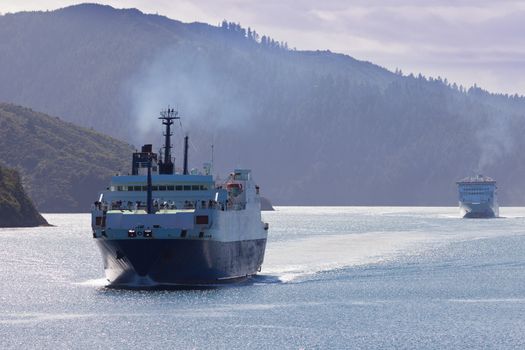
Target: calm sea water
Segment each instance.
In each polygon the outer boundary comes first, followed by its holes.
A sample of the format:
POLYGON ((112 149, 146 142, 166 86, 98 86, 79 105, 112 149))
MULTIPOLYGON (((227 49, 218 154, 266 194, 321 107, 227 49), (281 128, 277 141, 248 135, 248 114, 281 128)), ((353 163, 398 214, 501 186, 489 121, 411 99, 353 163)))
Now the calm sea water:
POLYGON ((500 211, 505 218, 488 220, 461 220, 456 208, 283 207, 263 215, 270 224, 269 239, 263 271, 250 283, 220 289, 175 291, 132 291, 105 289, 101 259, 91 236, 88 214, 45 215, 48 221, 57 227, 24 229, 0 229, 0 349, 13 349, 127 348, 214 349, 369 349, 392 348, 408 349, 479 348, 513 349, 525 347, 525 208, 504 208, 500 211))

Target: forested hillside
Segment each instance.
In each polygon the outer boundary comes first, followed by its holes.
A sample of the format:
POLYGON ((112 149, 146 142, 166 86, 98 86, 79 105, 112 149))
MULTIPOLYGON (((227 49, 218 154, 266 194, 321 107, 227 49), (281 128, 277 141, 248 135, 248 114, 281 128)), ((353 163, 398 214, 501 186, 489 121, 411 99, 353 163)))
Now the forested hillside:
POLYGON ((16 171, 0 166, 0 227, 27 227, 43 225, 47 225, 46 221, 38 212, 31 201, 26 194, 22 185, 19 175, 16 171))
POLYGON ((22 177, 26 190, 41 212, 84 212, 89 210, 91 203, 97 199, 97 193, 108 186, 110 176, 120 170, 127 171, 130 163, 132 148, 126 144, 94 131, 79 127, 56 118, 35 112, 30 109, 10 104, 0 104, 0 162, 18 170, 22 177))
MULTIPOLYGON (((158 111, 170 104, 181 112, 184 129, 190 133, 193 166, 211 158, 210 145, 214 143, 216 172, 224 173, 236 166, 251 167, 264 193, 274 204, 349 205, 455 205, 455 181, 476 171, 492 176, 498 181, 501 205, 525 204, 525 167, 522 163, 523 135, 525 128, 525 98, 491 94, 477 87, 459 87, 441 78, 429 78, 390 72, 373 64, 326 51, 299 51, 292 49, 293 43, 282 43, 227 21, 217 26, 196 23, 186 24, 157 15, 147 15, 135 10, 116 10, 110 7, 90 4, 70 7, 58 11, 9 14, 0 17, 0 100, 16 102, 120 138, 136 146, 145 141, 159 143, 161 131, 156 119, 158 111)), ((176 147, 180 145, 181 131, 177 130, 176 147)))

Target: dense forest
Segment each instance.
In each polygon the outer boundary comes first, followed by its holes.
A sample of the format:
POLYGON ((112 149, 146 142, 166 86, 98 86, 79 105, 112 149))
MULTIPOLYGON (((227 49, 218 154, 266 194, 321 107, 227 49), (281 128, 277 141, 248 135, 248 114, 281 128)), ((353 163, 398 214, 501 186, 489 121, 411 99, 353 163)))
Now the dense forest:
POLYGON ((14 170, 0 166, 0 227, 30 227, 34 226, 47 225, 47 221, 38 213, 33 204, 24 191, 19 174, 14 170))
POLYGON ((19 170, 25 188, 41 212, 84 212, 89 210, 91 202, 96 200, 98 191, 106 188, 109 182, 109 177, 119 171, 128 171, 132 150, 131 146, 94 131, 79 127, 56 118, 35 112, 30 109, 10 104, 0 104, 0 163, 19 170))
POLYGON ((187 24, 161 16, 144 14, 137 10, 117 10, 107 6, 85 4, 50 12, 28 12, 0 16, 0 100, 15 102, 109 134, 136 145, 146 141, 160 144, 160 127, 156 118, 159 110, 171 104, 181 112, 184 131, 178 129, 175 140, 176 156, 180 158, 180 135, 190 132, 192 162, 195 166, 211 158, 210 146, 214 144, 214 165, 217 173, 224 174, 238 165, 252 168, 265 196, 278 205, 452 205, 456 204, 455 181, 474 172, 482 172, 498 180, 501 205, 525 204, 525 168, 520 150, 525 146, 522 135, 525 130, 525 100, 522 96, 492 94, 478 87, 462 87, 439 77, 434 78, 389 71, 371 63, 327 51, 299 51, 280 41, 227 21, 215 26, 199 23, 187 24))

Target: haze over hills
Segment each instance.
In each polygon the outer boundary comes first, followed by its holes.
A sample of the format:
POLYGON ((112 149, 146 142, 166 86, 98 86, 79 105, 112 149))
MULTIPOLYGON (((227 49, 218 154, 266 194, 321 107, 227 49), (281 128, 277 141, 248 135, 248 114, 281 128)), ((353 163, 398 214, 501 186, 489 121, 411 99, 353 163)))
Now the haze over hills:
POLYGON ((210 145, 214 143, 216 172, 224 173, 236 166, 251 167, 264 193, 274 204, 343 205, 454 205, 456 201, 455 181, 476 171, 484 172, 499 181, 501 205, 525 204, 525 168, 520 151, 525 145, 521 136, 525 130, 525 101, 523 97, 491 94, 477 87, 466 89, 439 79, 393 73, 373 64, 356 60, 351 57, 324 51, 311 52, 290 50, 287 46, 231 23, 215 26, 200 23, 186 24, 157 15, 147 15, 135 10, 117 10, 107 6, 84 4, 55 11, 9 14, 0 17, 0 100, 21 104, 112 135, 133 144, 160 141, 160 128, 156 119, 158 111, 170 104, 182 113, 184 130, 189 130, 192 143, 191 158, 194 165, 210 159, 210 145))
POLYGON ((132 147, 126 144, 94 131, 79 127, 55 118, 16 105, 0 103, 0 162, 18 170, 22 177, 25 189, 41 212, 86 212, 97 198, 97 193, 108 186, 110 176, 120 170, 127 171, 130 163, 132 147))

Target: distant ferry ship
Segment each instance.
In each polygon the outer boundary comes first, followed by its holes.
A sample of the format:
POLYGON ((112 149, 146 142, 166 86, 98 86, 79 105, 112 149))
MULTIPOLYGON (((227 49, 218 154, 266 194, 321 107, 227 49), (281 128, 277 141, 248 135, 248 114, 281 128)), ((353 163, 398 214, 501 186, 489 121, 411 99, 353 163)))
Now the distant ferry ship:
POLYGON ((215 285, 243 280, 259 271, 263 262, 267 238, 268 225, 261 221, 259 188, 252 179, 251 171, 246 169, 235 169, 224 183, 216 185, 211 174, 210 164, 206 165, 202 173, 196 170, 188 171, 188 137, 184 143, 184 167, 181 173, 175 173, 171 155, 171 127, 178 116, 175 110, 162 111, 160 118, 165 128, 164 158, 152 152, 152 145, 144 145, 141 151, 133 154, 131 175, 114 175, 107 190, 101 192, 92 209, 92 222, 93 236, 101 252, 106 276, 112 286, 130 287, 185 286, 215 285))
POLYGON ((459 195, 459 207, 464 218, 491 218, 499 216, 499 208, 497 200, 497 190, 496 181, 488 176, 477 175, 476 176, 468 177, 457 182, 459 195))

